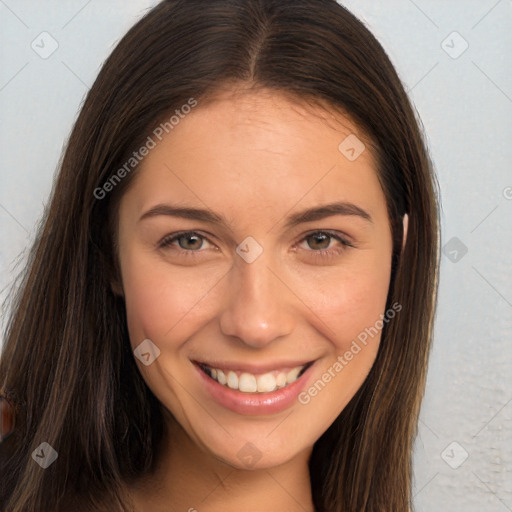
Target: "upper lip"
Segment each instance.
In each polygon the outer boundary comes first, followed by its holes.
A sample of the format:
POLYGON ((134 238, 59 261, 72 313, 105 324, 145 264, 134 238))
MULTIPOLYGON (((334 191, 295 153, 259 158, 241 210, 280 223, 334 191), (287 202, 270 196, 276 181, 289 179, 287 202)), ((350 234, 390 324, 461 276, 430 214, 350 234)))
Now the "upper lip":
POLYGON ((259 364, 244 362, 236 362, 214 361, 216 362, 201 360, 194 360, 193 362, 197 364, 203 364, 211 368, 213 368, 228 371, 228 370, 245 372, 253 374, 262 374, 273 371, 277 371, 295 368, 296 367, 301 367, 313 362, 315 360, 293 361, 282 361, 270 363, 259 364))

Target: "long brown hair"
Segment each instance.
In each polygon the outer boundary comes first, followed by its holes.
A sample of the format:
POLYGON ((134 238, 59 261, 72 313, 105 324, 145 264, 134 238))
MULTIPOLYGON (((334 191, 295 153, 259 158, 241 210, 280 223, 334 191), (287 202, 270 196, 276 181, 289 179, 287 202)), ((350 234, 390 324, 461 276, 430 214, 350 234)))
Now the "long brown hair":
POLYGON ((315 444, 309 464, 314 504, 318 512, 407 511, 411 506, 411 453, 425 381, 436 301, 439 258, 437 185, 415 112, 385 51, 362 23, 334 0, 164 0, 146 14, 122 39, 103 66, 84 103, 65 150, 53 191, 26 269, 13 301, 0 363, 0 389, 16 406, 16 431, 0 444, 0 509, 12 512, 47 512, 71 509, 98 510, 108 502, 108 510, 130 510, 123 491, 125 483, 152 471, 164 430, 160 405, 143 380, 135 364, 128 337, 123 300, 112 291, 112 281, 118 273, 115 242, 117 204, 138 170, 128 172, 104 198, 97 191, 118 171, 158 124, 194 97, 199 109, 217 90, 232 85, 269 89, 348 114, 372 142, 377 159, 379 180, 386 197, 394 242, 393 266, 387 304, 401 304, 400 314, 384 326, 378 356, 365 382, 334 423, 315 444), (45 441, 58 452, 58 461, 43 471, 30 456, 45 441), (402 254, 402 215, 409 213, 408 240, 402 254))

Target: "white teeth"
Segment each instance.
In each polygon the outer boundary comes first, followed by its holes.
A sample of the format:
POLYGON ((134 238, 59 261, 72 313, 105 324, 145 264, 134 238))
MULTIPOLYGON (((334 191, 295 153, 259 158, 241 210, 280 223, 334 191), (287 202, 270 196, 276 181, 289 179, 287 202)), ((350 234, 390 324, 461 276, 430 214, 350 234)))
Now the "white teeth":
POLYGON ((286 375, 287 384, 291 384, 293 382, 297 379, 299 372, 300 374, 301 369, 302 368, 298 367, 293 369, 286 375))
POLYGON ((257 392, 270 392, 276 390, 276 379, 271 373, 267 373, 259 376, 257 380, 257 392))
POLYGON ((287 379, 285 374, 282 372, 281 372, 277 375, 276 380, 276 384, 278 388, 280 388, 285 387, 287 383, 287 379))
POLYGON ((238 390, 245 393, 268 393, 287 386, 295 381, 304 368, 304 366, 298 366, 286 373, 281 371, 274 371, 256 376, 250 373, 246 372, 225 371, 203 365, 206 372, 212 378, 222 385, 226 386, 234 390, 238 390))
POLYGON ((260 391, 258 386, 254 375, 247 373, 242 373, 239 378, 238 389, 243 392, 253 392, 260 391))
POLYGON ((229 371, 227 375, 227 384, 231 389, 238 390, 238 377, 235 372, 231 371, 229 371))
POLYGON ((216 376, 216 377, 212 375, 213 378, 217 380, 220 384, 225 385, 226 385, 227 381, 226 377, 223 371, 221 370, 216 370, 217 375, 216 376))

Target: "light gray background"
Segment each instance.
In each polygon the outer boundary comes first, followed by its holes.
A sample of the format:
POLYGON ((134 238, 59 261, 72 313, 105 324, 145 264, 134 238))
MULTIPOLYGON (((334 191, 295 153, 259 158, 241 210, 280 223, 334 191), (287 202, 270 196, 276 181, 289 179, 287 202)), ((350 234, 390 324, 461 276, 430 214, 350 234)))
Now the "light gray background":
MULTIPOLYGON (((440 299, 426 396, 421 415, 415 455, 415 505, 418 512, 436 511, 497 512, 512 511, 512 403, 511 373, 512 365, 512 275, 509 256, 512 245, 512 0, 385 0, 347 0, 342 2, 367 24, 388 51, 422 119, 440 183, 442 198, 442 245, 446 247, 442 260, 440 299)), ((156 0, 40 0, 0 0, 0 300, 4 299, 16 273, 15 261, 22 261, 49 194, 61 152, 85 94, 114 44, 156 0), (32 41, 48 50, 52 40, 39 35, 46 30, 59 45, 56 51, 44 60, 31 48, 32 41)))

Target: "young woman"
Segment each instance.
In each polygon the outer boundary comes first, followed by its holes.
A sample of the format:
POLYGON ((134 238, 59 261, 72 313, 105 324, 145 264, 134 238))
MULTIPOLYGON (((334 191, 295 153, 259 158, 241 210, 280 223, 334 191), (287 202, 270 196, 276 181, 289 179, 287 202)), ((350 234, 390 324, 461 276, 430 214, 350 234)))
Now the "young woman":
POLYGON ((108 58, 87 97, 70 138, 47 211, 13 307, 0 362, 0 391, 3 397, 0 506, 9 512, 92 511, 257 511, 402 512, 411 509, 411 452, 426 373, 436 300, 438 267, 438 222, 435 178, 414 112, 387 54, 363 24, 333 0, 169 0, 161 2, 131 29, 108 58))

